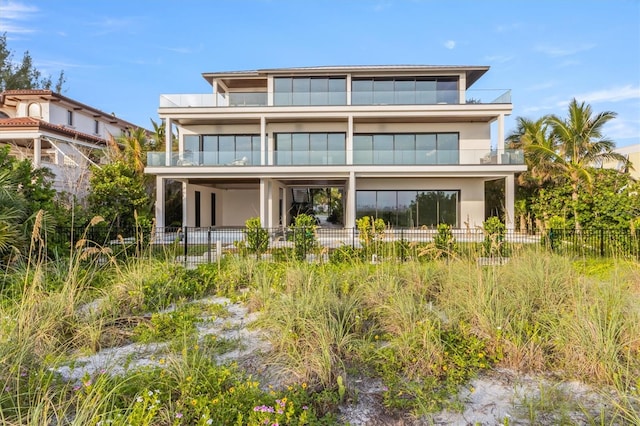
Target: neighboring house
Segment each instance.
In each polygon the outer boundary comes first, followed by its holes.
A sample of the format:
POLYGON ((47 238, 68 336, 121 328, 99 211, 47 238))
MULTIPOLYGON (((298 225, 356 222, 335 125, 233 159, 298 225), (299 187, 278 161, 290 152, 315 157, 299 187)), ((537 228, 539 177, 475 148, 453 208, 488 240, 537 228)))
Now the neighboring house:
POLYGON ((89 165, 99 163, 101 155, 110 137, 119 137, 135 125, 92 107, 48 90, 10 90, 0 93, 0 146, 10 145, 10 155, 20 159, 29 159, 37 167, 47 167, 55 174, 54 187, 57 191, 64 191, 79 198, 83 198, 88 187, 89 165))
POLYGON ((500 180, 505 184, 504 208, 508 228, 513 229, 514 206, 514 174, 526 170, 522 152, 504 150, 504 117, 513 111, 509 90, 468 90, 490 67, 484 66, 328 66, 211 73, 202 74, 212 87, 212 93, 161 95, 159 113, 169 129, 177 128, 179 147, 175 152, 167 140, 165 152, 149 153, 146 172, 157 177, 156 219, 158 226, 164 226, 165 184, 169 179, 181 181, 183 186, 183 225, 200 227, 217 226, 243 226, 247 218, 259 216, 264 227, 288 225, 297 205, 310 201, 304 197, 311 188, 337 188, 342 197, 342 227, 353 228, 358 217, 369 215, 383 218, 390 227, 433 228, 439 223, 447 223, 456 228, 479 227, 485 219, 485 181, 500 180))
POLYGON ((628 168, 630 175, 636 180, 640 179, 640 144, 636 144, 614 149, 614 152, 624 155, 629 162, 628 166, 622 162, 618 161, 604 161, 601 165, 601 167, 614 169, 622 171, 628 168))

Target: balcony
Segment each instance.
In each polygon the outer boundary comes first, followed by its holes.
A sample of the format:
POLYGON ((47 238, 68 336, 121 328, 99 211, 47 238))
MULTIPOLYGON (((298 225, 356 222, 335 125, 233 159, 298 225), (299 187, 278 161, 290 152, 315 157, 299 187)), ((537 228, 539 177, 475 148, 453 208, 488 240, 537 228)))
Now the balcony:
POLYGON ((348 101, 349 93, 343 92, 278 92, 274 93, 266 92, 237 92, 210 94, 164 94, 160 96, 160 108, 245 107, 265 107, 300 106, 389 105, 438 105, 511 104, 511 91, 500 89, 488 89, 486 90, 466 90, 464 102, 460 102, 460 96, 458 90, 406 91, 351 92, 351 105, 348 101))
MULTIPOLYGON (((499 164, 512 165, 524 165, 524 156, 522 150, 505 150, 499 153, 494 150, 479 150, 463 149, 461 150, 443 150, 421 151, 412 150, 378 151, 353 151, 353 163, 347 163, 348 151, 275 151, 266 163, 260 161, 260 152, 231 152, 211 151, 175 153, 171 153, 170 166, 189 167, 231 167, 306 166, 326 166, 345 165, 366 166, 387 165, 408 166, 493 165, 499 164)), ((147 156, 147 167, 165 167, 166 152, 149 152, 147 156)))

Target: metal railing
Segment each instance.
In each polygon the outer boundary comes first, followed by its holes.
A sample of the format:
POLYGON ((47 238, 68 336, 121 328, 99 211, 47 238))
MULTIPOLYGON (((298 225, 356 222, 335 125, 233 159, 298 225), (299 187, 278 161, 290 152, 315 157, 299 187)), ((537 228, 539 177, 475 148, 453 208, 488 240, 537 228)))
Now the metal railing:
POLYGON ((389 229, 368 239, 355 228, 328 228, 324 227, 298 228, 292 226, 273 228, 216 227, 168 227, 143 230, 139 228, 92 227, 58 228, 47 244, 65 248, 76 247, 79 240, 83 240, 82 247, 94 245, 111 247, 111 252, 132 255, 148 249, 171 254, 177 261, 192 264, 213 262, 228 254, 261 256, 266 259, 325 259, 348 252, 363 259, 398 259, 403 260, 446 255, 499 258, 508 257, 524 249, 533 249, 571 256, 632 258, 640 260, 640 230, 596 229, 569 230, 565 229, 554 229, 541 232, 524 232, 508 231, 501 235, 489 235, 481 229, 452 229, 452 244, 444 245, 438 238, 437 230, 429 228, 407 228, 389 229))
MULTIPOLYGON (((161 94, 159 104, 160 108, 229 107, 251 107, 342 106, 349 105, 347 91, 270 92, 261 91, 238 92, 199 94, 161 94)), ((511 89, 474 89, 465 91, 465 99, 460 101, 460 90, 438 90, 384 91, 351 91, 351 105, 357 106, 396 105, 453 105, 492 104, 511 104, 511 89)))
MULTIPOLYGON (((525 165, 523 150, 505 150, 499 153, 494 150, 486 149, 434 150, 353 150, 351 163, 347 162, 349 152, 345 150, 305 151, 277 150, 267 157, 267 164, 262 164, 260 160, 260 152, 252 151, 241 152, 209 151, 186 152, 181 153, 171 152, 170 166, 192 167, 203 166, 225 167, 250 166, 304 166, 309 165, 320 166, 343 165, 387 165, 410 166, 485 165, 507 164, 512 165, 525 165)), ((166 152, 147 152, 147 166, 152 167, 166 167, 166 152)))

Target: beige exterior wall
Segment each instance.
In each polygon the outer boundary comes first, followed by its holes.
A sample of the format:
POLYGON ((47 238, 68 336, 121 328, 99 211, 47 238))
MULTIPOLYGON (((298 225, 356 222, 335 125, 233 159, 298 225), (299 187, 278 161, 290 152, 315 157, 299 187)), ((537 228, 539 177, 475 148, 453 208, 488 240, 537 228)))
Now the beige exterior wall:
POLYGON ((247 219, 260 216, 259 189, 229 189, 220 192, 222 195, 217 203, 221 206, 221 223, 225 226, 244 226, 247 219))
POLYGON ((216 226, 244 226, 247 219, 253 217, 260 216, 259 190, 255 189, 219 189, 201 185, 189 184, 187 187, 187 197, 188 201, 187 216, 187 226, 195 226, 195 192, 200 190, 201 196, 201 218, 200 227, 207 227, 212 226, 211 221, 211 193, 216 194, 216 226))

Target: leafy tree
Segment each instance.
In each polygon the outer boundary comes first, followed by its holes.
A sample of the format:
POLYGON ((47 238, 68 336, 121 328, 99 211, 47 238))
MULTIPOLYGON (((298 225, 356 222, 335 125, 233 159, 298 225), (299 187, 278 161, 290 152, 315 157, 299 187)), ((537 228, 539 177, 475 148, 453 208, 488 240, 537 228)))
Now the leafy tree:
POLYGON ((54 86, 51 77, 44 77, 41 71, 34 66, 33 61, 28 51, 24 53, 22 60, 19 64, 14 63, 13 58, 13 52, 8 48, 7 43, 6 32, 0 36, 0 91, 22 89, 51 89, 53 85, 55 92, 61 93, 66 82, 64 71, 61 71, 54 86))
POLYGON ((23 252, 27 247, 34 219, 38 211, 43 210, 48 213, 41 216, 40 226, 51 232, 54 224, 61 218, 67 217, 55 201, 55 191, 52 187, 52 174, 47 168, 34 168, 30 160, 18 160, 13 157, 9 156, 9 146, 0 148, 0 257, 6 257, 8 252, 23 252))
POLYGON ((589 172, 593 179, 592 190, 588 191, 579 186, 578 197, 575 203, 572 198, 573 187, 571 182, 566 181, 562 184, 545 188, 540 191, 537 198, 532 202, 532 211, 538 218, 543 218, 547 228, 551 227, 551 221, 560 218, 566 226, 575 227, 575 214, 578 214, 582 226, 590 228, 629 229, 632 222, 640 217, 640 182, 635 182, 627 173, 623 173, 610 169, 591 169, 589 172))
POLYGON ((611 160, 627 161, 623 156, 614 152, 615 143, 603 135, 603 126, 617 115, 609 110, 594 115, 591 106, 573 99, 568 106, 569 117, 564 119, 555 115, 546 116, 536 121, 519 118, 517 130, 508 138, 512 147, 523 147, 530 171, 518 183, 529 183, 529 198, 533 199, 538 191, 546 186, 567 183, 571 186, 572 213, 574 228, 579 229, 581 225, 579 220, 578 201, 580 190, 591 191, 593 185, 592 166, 602 161, 611 160))
POLYGON ((118 227, 133 227, 136 223, 135 212, 142 218, 150 218, 150 198, 145 188, 143 176, 136 171, 132 164, 128 164, 122 161, 117 161, 112 163, 92 168, 92 175, 90 179, 90 190, 88 198, 90 209, 96 214, 101 216, 118 227))

